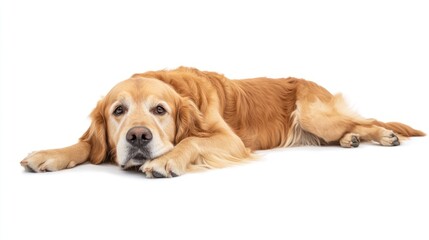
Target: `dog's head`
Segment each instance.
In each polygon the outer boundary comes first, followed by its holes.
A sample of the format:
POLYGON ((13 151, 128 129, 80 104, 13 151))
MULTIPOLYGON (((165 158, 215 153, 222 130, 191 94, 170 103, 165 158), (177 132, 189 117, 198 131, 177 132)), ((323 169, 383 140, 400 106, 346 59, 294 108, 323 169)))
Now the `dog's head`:
POLYGON ((181 96, 169 85, 157 79, 151 78, 134 77, 117 84, 97 105, 91 114, 92 122, 90 127, 82 137, 81 141, 88 142, 91 146, 90 161, 97 164, 110 158, 123 168, 142 165, 146 161, 156 158, 172 150, 177 143, 199 130, 201 122, 201 114, 193 102, 189 99, 181 96))

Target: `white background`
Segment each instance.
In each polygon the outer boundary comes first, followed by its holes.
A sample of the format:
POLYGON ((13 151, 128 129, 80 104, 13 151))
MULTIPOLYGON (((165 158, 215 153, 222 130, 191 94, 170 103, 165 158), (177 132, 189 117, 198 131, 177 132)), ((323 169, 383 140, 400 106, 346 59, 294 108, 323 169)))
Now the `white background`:
POLYGON ((242 166, 187 175, 172 179, 149 180, 137 173, 125 172, 111 165, 86 165, 57 173, 35 174, 24 172, 18 162, 33 150, 61 147, 74 143, 89 126, 88 115, 97 102, 113 85, 134 73, 176 67, 183 65, 222 73, 231 78, 240 78, 261 76, 278 77, 296 76, 315 81, 333 92, 343 92, 354 108, 364 116, 387 121, 400 121, 429 132, 427 103, 429 71, 429 10, 426 1, 278 1, 105 1, 7 0, 0 4, 1 124, 0 239, 268 239, 429 239, 429 187, 428 138, 414 138, 397 147, 381 147, 371 144, 363 144, 357 149, 302 147, 264 151, 259 161, 242 166))

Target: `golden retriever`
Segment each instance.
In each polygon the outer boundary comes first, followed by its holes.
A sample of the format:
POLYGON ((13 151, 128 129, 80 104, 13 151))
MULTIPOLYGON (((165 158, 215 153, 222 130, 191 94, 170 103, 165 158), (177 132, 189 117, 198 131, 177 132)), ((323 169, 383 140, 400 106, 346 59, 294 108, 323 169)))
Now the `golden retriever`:
POLYGON ((174 177, 195 170, 222 167, 251 159, 253 150, 268 149, 287 146, 336 144, 348 148, 358 147, 361 141, 371 141, 384 146, 397 146, 403 138, 411 136, 425 136, 423 132, 397 122, 385 123, 372 119, 362 118, 347 107, 341 95, 333 95, 322 87, 312 82, 294 78, 275 79, 263 78, 247 79, 232 81, 217 73, 196 70, 192 68, 181 67, 174 70, 152 71, 134 75, 129 79, 119 83, 100 101, 90 115, 92 120, 90 127, 83 135, 77 144, 60 149, 46 150, 32 153, 20 162, 26 169, 34 172, 55 171, 73 167, 87 161, 96 164, 111 160, 124 169, 137 168, 149 178, 174 177))

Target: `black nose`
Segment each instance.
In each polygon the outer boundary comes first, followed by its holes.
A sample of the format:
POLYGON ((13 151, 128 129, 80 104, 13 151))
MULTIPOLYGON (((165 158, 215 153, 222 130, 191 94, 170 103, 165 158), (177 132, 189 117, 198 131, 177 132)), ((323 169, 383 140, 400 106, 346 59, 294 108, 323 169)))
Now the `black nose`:
POLYGON ((134 127, 129 130, 126 135, 126 139, 132 146, 139 147, 139 148, 142 147, 146 146, 152 139, 152 137, 153 137, 151 132, 148 128, 139 126, 138 127, 134 127))

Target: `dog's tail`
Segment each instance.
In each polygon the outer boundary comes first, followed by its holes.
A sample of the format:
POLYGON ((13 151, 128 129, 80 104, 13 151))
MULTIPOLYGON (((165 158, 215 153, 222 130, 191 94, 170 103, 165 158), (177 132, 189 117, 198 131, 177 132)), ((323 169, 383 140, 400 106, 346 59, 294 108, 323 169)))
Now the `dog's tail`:
POLYGON ((374 120, 373 124, 379 126, 393 131, 396 133, 401 135, 405 137, 423 136, 427 135, 425 133, 419 130, 417 130, 405 124, 397 122, 388 122, 386 123, 375 120, 374 120))

